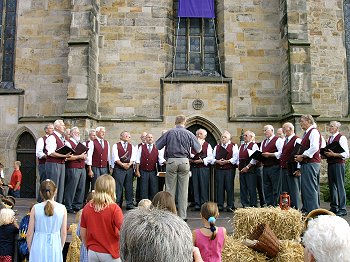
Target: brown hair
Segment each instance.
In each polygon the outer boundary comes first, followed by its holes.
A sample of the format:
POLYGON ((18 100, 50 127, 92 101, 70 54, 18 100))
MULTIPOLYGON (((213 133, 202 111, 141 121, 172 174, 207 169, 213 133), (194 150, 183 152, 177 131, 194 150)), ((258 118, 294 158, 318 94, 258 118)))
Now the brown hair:
POLYGON ((55 184, 52 180, 48 179, 45 179, 40 185, 39 189, 42 199, 47 200, 47 202, 44 208, 45 215, 48 216, 53 216, 54 212, 54 206, 52 202, 50 201, 54 196, 56 192, 56 188, 57 189, 55 184))
POLYGON ((154 197, 152 201, 152 203, 155 208, 167 210, 175 214, 177 214, 176 206, 175 203, 174 199, 170 193, 165 191, 159 191, 154 197))
POLYGON ((212 233, 211 237, 209 238, 212 240, 214 240, 216 236, 216 232, 215 221, 219 214, 217 204, 213 202, 205 202, 201 207, 201 208, 200 212, 203 218, 207 220, 210 224, 210 229, 212 233), (215 218, 213 219, 211 217, 215 218))

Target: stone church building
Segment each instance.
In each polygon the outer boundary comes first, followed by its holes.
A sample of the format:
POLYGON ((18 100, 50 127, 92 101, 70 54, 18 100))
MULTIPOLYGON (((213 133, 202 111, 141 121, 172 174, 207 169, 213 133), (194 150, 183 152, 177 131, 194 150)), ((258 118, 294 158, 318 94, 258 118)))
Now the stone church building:
POLYGON ((23 161, 24 179, 22 191, 25 196, 33 196, 36 184, 35 141, 44 134, 43 129, 44 125, 57 119, 64 119, 67 127, 78 126, 86 137, 90 129, 99 126, 106 126, 106 138, 111 143, 118 142, 121 131, 129 130, 134 144, 138 143, 140 132, 147 131, 158 137, 163 129, 173 128, 175 115, 183 114, 188 117, 187 129, 194 131, 200 127, 207 129, 211 143, 215 144, 224 130, 230 130, 234 143, 239 143, 242 130, 250 129, 256 133, 258 142, 263 138, 263 125, 272 124, 277 130, 286 120, 296 124, 296 134, 301 133, 298 123, 300 115, 305 113, 315 115, 320 131, 327 137, 326 125, 331 119, 343 122, 342 131, 349 137, 349 88, 350 20, 350 0, 215 0, 215 19, 190 18, 178 18, 178 0, 0 0, 1 34, 0 51, 0 162, 5 165, 5 172, 9 180, 12 162, 18 159, 23 161))

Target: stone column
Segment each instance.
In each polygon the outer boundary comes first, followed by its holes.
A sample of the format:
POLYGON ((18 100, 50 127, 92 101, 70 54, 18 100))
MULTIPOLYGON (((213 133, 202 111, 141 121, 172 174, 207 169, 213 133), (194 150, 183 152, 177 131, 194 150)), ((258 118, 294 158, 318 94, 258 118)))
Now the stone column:
POLYGON ((312 106, 311 68, 310 45, 308 37, 307 8, 307 0, 286 0, 286 12, 287 18, 286 22, 287 26, 287 33, 289 56, 290 84, 290 99, 292 108, 292 112, 296 115, 307 114, 317 115, 312 106))
POLYGON ((99 49, 100 4, 99 0, 72 0, 72 7, 70 31, 70 39, 68 43, 69 50, 68 59, 68 85, 67 102, 65 106, 64 116, 75 118, 84 117, 82 118, 90 117, 95 118, 99 117, 98 108, 99 92, 98 83, 99 63, 98 65, 99 49))

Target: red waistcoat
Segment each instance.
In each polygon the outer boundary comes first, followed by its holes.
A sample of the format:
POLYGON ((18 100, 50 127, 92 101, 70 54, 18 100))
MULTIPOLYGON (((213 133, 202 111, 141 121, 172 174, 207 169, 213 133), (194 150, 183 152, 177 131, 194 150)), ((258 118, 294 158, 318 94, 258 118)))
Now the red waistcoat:
MULTIPOLYGON (((277 136, 274 136, 270 142, 266 145, 265 146, 266 138, 262 143, 262 152, 265 153, 265 152, 274 153, 278 151, 277 147, 276 146, 276 142, 278 138, 277 136)), ((264 161, 263 162, 263 166, 267 166, 266 167, 270 166, 279 165, 279 160, 275 157, 269 157, 264 161)))
POLYGON ((94 145, 94 149, 92 157, 92 166, 100 168, 104 168, 108 166, 108 144, 106 140, 102 140, 104 141, 104 147, 103 149, 101 145, 98 140, 99 139, 94 139, 96 140, 93 140, 94 145))
MULTIPOLYGON (((207 157, 208 142, 205 141, 202 146, 202 148, 201 152, 197 153, 192 149, 191 148, 191 153, 194 154, 193 160, 198 160, 199 158, 203 159, 207 157)), ((193 167, 199 168, 206 167, 208 167, 203 164, 205 163, 194 164, 196 163, 193 163, 189 164, 193 167)))
POLYGON ((121 142, 118 142, 117 144, 118 154, 119 158, 122 163, 129 163, 131 158, 132 152, 132 146, 129 142, 127 145, 127 150, 125 151, 123 147, 121 142))
MULTIPOLYGON (((327 158, 327 163, 330 164, 336 163, 343 164, 345 163, 345 160, 341 158, 335 157, 330 157, 332 158, 327 158)), ((340 133, 335 137, 334 138, 332 142, 333 142, 337 141, 338 143, 342 135, 340 133)), ((328 138, 327 145, 329 144, 329 140, 328 138)))
POLYGON ((243 143, 240 147, 239 154, 239 167, 238 165, 239 170, 243 169, 246 165, 248 165, 250 161, 248 152, 248 148, 249 150, 253 150, 252 149, 255 143, 254 142, 250 142, 247 147, 246 149, 244 149, 244 145, 243 143))
POLYGON ((158 151, 154 144, 153 145, 152 150, 150 153, 148 150, 148 144, 143 144, 142 146, 141 144, 142 150, 140 162, 140 168, 141 170, 150 171, 154 171, 157 169, 158 155, 158 151))
MULTIPOLYGON (((85 166, 85 161, 82 159, 77 159, 79 160, 67 161, 66 164, 66 168, 84 168, 85 166)), ((76 145, 73 141, 69 140, 68 141, 73 149, 75 149, 76 145)))
MULTIPOLYGON (((217 158, 224 153, 226 154, 224 158, 223 156, 223 159, 228 160, 232 158, 233 156, 233 148, 234 144, 232 143, 231 143, 227 145, 226 149, 221 146, 221 144, 218 144, 216 147, 216 160, 218 160, 222 158, 217 158), (227 152, 224 152, 225 151, 227 152)), ((222 166, 217 164, 214 166, 218 169, 232 169, 237 167, 238 166, 231 164, 233 163, 227 163, 229 164, 222 165, 222 166)))
MULTIPOLYGON (((59 158, 48 156, 47 155, 46 162, 51 162, 55 163, 64 164, 65 162, 65 158, 59 158)), ((58 149, 64 146, 64 144, 60 138, 54 133, 52 135, 55 137, 56 141, 57 149, 58 149)))
MULTIPOLYGON (((303 162, 310 163, 319 163, 321 162, 320 151, 321 144, 322 140, 321 135, 320 133, 319 148, 319 150, 315 153, 311 159, 309 158, 304 158, 303 162)), ((319 131, 315 128, 311 128, 306 134, 303 138, 301 144, 301 145, 305 147, 305 150, 308 150, 310 147, 310 142, 309 138, 312 131, 312 130, 316 129, 318 133, 319 131)))
POLYGON ((295 142, 298 137, 295 134, 287 144, 284 141, 284 147, 283 145, 282 153, 280 159, 280 167, 283 168, 287 168, 287 163, 295 162, 294 161, 294 156, 291 155, 292 151, 293 151, 295 142))

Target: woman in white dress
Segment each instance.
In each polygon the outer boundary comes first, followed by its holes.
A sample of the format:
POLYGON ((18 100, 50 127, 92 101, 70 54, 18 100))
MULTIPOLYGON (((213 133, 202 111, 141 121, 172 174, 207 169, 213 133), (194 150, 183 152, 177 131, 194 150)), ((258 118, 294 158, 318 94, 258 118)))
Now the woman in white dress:
POLYGON ((57 190, 55 183, 51 180, 47 179, 41 183, 39 190, 41 196, 44 201, 33 206, 31 210, 27 236, 27 241, 29 252, 29 261, 42 262, 63 262, 62 250, 66 239, 67 231, 67 212, 65 206, 55 201, 54 198, 56 196, 57 190))

